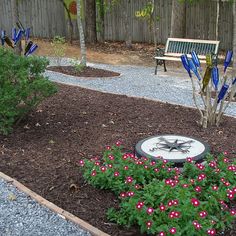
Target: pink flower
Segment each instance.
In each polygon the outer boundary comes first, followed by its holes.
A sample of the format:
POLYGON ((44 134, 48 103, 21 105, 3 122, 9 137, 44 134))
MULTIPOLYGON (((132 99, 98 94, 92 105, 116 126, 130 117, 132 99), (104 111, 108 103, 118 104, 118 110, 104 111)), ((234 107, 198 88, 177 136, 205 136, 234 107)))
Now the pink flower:
POLYGON ((152 225, 152 221, 147 221, 146 224, 147 228, 150 229, 152 225))
POLYGON ((128 192, 127 191, 127 195, 130 197, 133 197, 134 196, 134 192, 132 191, 128 192))
POLYGON ((159 234, 159 236, 166 236, 165 232, 163 231, 162 230, 159 234))
POLYGON ((169 207, 173 205, 173 200, 170 200, 167 205, 169 206, 169 207))
POLYGON ((133 182, 133 178, 131 176, 127 176, 129 177, 126 177, 126 183, 132 183, 133 182))
POLYGON ((192 198, 191 201, 192 205, 196 207, 198 207, 200 204, 199 200, 195 198, 192 198))
POLYGON ((101 165, 100 164, 99 160, 98 162, 97 160, 94 164, 97 166, 101 165))
POLYGON ((115 141, 117 142, 115 143, 117 147, 121 146, 122 142, 118 140, 119 141, 115 141))
POLYGON ((120 195, 121 198, 125 198, 126 197, 126 193, 125 192, 121 192, 120 195))
POLYGON ((230 187, 230 183, 228 182, 224 182, 224 185, 228 187, 229 185, 230 187))
POLYGON ((229 161, 229 159, 227 158, 223 158, 223 161, 226 163, 230 162, 229 161))
POLYGON ((165 211, 166 209, 165 205, 161 204, 159 207, 160 211, 165 211))
POLYGON ((184 188, 186 188, 190 185, 186 184, 183 184, 182 187, 184 188))
POLYGON ((84 164, 84 160, 80 160, 79 163, 79 165, 83 167, 85 163, 84 164))
POLYGON ((228 155, 228 151, 224 151, 223 153, 224 155, 228 155))
POLYGON ((111 146, 106 146, 106 148, 105 146, 106 150, 111 150, 111 146))
POLYGON ((110 160, 114 160, 114 156, 113 155, 109 155, 108 157, 110 160))
POLYGON ((140 185, 136 184, 135 187, 135 189, 140 189, 142 187, 140 185))
POLYGON ((128 170, 130 168, 128 166, 124 166, 124 170, 128 170))
POLYGON ((142 209, 143 205, 142 204, 141 205, 139 201, 136 205, 136 207, 138 210, 142 209))
POLYGON ((101 166, 100 169, 103 173, 104 172, 108 169, 104 166, 101 166))
POLYGON ((154 211, 154 209, 150 207, 146 209, 148 210, 146 211, 150 216, 154 211))
POLYGON ((127 154, 123 154, 122 159, 126 160, 128 157, 128 155, 127 154))
POLYGON ((205 179, 206 177, 206 175, 202 173, 202 175, 201 173, 198 177, 198 181, 201 181, 205 179))
POLYGON ((179 218, 180 216, 180 212, 176 211, 171 211, 169 214, 169 218, 179 218))
POLYGON ((207 212, 205 211, 201 211, 199 214, 199 215, 201 218, 205 218, 207 216, 207 212))
POLYGON ((210 167, 215 168, 217 165, 215 161, 211 161, 209 164, 210 167))
POLYGON ((117 177, 121 174, 118 172, 114 172, 114 176, 117 177))
POLYGON ((196 166, 198 169, 203 170, 205 168, 204 165, 197 163, 196 166))
POLYGON ((218 186, 212 186, 212 190, 217 191, 218 190, 218 186))
POLYGON ((158 168, 154 168, 155 173, 156 172, 159 172, 159 169, 158 168))
POLYGON ((111 168, 113 167, 112 164, 108 164, 108 167, 111 168))
POLYGON ((170 234, 175 234, 177 231, 175 227, 173 227, 169 230, 170 234))
POLYGON ((200 186, 196 186, 195 189, 196 192, 201 192, 201 190, 202 190, 200 186))
POLYGON ((96 174, 97 174, 95 170, 93 170, 91 174, 91 176, 96 176, 96 174))
POLYGON ((208 235, 215 235, 216 234, 216 230, 214 229, 208 229, 207 231, 208 235))
POLYGON ((146 165, 144 165, 144 169, 148 169, 148 166, 146 165))
POLYGON ((150 164, 152 166, 156 165, 156 161, 151 161, 150 164))
POLYGON ((186 161, 187 159, 187 162, 192 163, 193 162, 193 158, 191 157, 187 157, 186 161))
POLYGON ((232 209, 230 212, 231 215, 234 216, 236 215, 236 210, 232 209))
POLYGON ((176 199, 177 200, 173 200, 173 205, 177 206, 179 203, 180 202, 176 199))

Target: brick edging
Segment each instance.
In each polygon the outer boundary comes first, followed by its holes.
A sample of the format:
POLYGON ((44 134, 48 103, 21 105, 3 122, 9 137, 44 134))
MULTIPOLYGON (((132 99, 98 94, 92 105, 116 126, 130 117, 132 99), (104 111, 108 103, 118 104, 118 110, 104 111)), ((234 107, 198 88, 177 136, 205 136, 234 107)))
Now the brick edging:
POLYGON ((8 176, 1 172, 0 173, 0 178, 4 179, 6 181, 14 186, 21 191, 28 195, 35 200, 40 204, 43 205, 48 208, 54 212, 58 214, 63 218, 73 222, 74 223, 78 225, 83 229, 91 233, 92 235, 97 236, 110 236, 110 235, 105 233, 91 225, 85 221, 81 219, 66 211, 45 199, 22 184, 16 180, 8 176))

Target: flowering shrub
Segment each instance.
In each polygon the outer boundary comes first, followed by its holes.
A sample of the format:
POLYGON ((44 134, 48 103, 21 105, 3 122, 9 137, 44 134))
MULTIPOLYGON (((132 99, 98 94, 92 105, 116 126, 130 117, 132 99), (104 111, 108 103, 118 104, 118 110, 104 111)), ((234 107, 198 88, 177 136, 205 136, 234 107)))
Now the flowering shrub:
POLYGON ((84 176, 89 183, 96 187, 113 190, 119 197, 120 204, 118 209, 109 209, 108 214, 109 219, 119 224, 129 227, 133 225, 139 225, 141 232, 163 236, 168 235, 216 235, 216 232, 223 231, 227 228, 230 228, 236 214, 236 210, 232 208, 232 203, 236 198, 236 161, 232 162, 222 155, 216 158, 209 154, 204 165, 193 162, 191 158, 188 159, 184 166, 182 171, 172 166, 164 160, 153 161, 145 157, 138 159, 132 154, 122 152, 118 142, 118 146, 108 147, 104 154, 103 158, 94 158, 90 160, 81 160, 80 165, 84 167, 84 176))

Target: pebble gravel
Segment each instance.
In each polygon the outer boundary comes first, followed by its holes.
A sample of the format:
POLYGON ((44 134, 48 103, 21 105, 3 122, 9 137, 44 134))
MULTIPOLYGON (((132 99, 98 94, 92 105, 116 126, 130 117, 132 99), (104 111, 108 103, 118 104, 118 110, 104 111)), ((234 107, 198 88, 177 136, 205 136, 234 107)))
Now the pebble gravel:
POLYGON ((90 236, 90 233, 85 231, 80 228, 75 224, 66 220, 57 214, 53 212, 47 208, 39 204, 34 200, 26 194, 21 192, 11 184, 0 178, 0 236, 90 236))
MULTIPOLYGON (((194 107, 191 81, 188 76, 186 70, 176 69, 168 69, 168 72, 164 72, 162 67, 160 67, 156 75, 154 75, 154 67, 147 67, 128 65, 118 65, 98 64, 88 63, 88 66, 109 70, 120 73, 120 77, 86 79, 86 78, 70 76, 51 71, 45 71, 50 80, 57 82, 73 85, 109 93, 119 94, 150 99, 158 101, 167 102, 173 104, 177 104, 190 107, 194 107)), ((236 117, 236 102, 232 102, 225 112, 228 115, 236 117)), ((67 65, 71 64, 71 59, 65 58, 61 60, 61 65, 67 65)), ((55 65, 55 59, 50 58, 51 65, 55 65)), ((200 96, 197 96, 199 104, 201 104, 200 96)))

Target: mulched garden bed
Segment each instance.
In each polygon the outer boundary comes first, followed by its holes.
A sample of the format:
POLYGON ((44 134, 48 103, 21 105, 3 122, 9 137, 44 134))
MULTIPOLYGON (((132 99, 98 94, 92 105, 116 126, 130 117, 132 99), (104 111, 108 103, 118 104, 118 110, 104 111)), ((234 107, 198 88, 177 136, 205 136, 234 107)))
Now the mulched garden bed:
MULTIPOLYGON (((170 133, 193 136, 202 139, 210 145, 213 153, 228 151, 230 157, 235 157, 236 151, 236 118, 225 117, 220 128, 201 129, 196 122, 199 118, 198 112, 194 109, 173 105, 124 96, 108 94, 76 87, 59 85, 59 90, 56 95, 48 99, 42 104, 8 136, 0 136, 0 171, 16 179, 45 198, 66 210, 76 215, 102 230, 112 235, 139 235, 138 231, 134 228, 127 230, 107 221, 106 216, 107 209, 118 204, 116 197, 110 192, 96 189, 85 183, 77 163, 82 158, 90 158, 96 155, 101 155, 105 145, 112 145, 118 140, 123 141, 127 150, 134 150, 134 145, 141 139, 154 134, 166 134, 170 133)), ((224 235, 236 235, 235 231, 224 235)))
POLYGON ((120 74, 116 72, 106 70, 92 67, 87 66, 79 71, 73 66, 49 66, 51 67, 47 67, 47 69, 53 71, 63 73, 69 75, 80 77, 89 77, 87 78, 94 77, 112 77, 119 76, 120 74))

